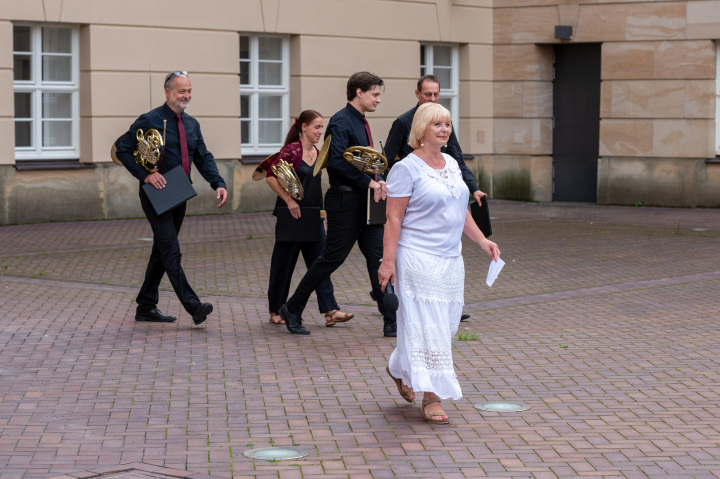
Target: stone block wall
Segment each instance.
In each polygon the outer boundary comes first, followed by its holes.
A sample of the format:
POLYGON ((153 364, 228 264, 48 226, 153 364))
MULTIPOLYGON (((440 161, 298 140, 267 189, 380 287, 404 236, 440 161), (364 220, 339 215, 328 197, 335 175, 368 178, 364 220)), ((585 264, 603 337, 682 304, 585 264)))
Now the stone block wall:
MULTIPOLYGON (((572 3, 556 0, 503 0, 494 2, 494 152, 498 158, 503 154, 524 155, 531 158, 552 154, 552 128, 547 126, 552 117, 552 46, 561 43, 601 43, 601 113, 598 170, 598 202, 628 204, 638 203, 671 206, 717 206, 718 200, 707 192, 720 189, 716 166, 704 161, 716 156, 716 134, 717 42, 720 38, 720 1, 677 1, 643 0, 607 2, 599 0, 572 3), (573 39, 569 41, 554 39, 555 25, 573 26, 573 39)), ((546 199, 552 177, 531 175, 526 197, 536 200, 546 199)), ((495 189, 496 197, 508 194, 495 189)))

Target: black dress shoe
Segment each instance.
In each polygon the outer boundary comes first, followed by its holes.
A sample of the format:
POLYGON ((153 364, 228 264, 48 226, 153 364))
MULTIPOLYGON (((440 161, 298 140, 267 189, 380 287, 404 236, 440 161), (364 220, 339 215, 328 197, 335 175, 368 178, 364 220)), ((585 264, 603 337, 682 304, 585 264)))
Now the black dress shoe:
POLYGON ((464 321, 470 318, 470 314, 464 313, 462 315, 461 313, 460 321, 464 321))
POLYGON ((145 322, 174 322, 177 318, 173 316, 164 315, 156 308, 146 312, 137 312, 135 319, 136 321, 145 322))
POLYGON ((278 313, 285 322, 286 327, 291 334, 309 335, 311 332, 302 325, 302 318, 294 314, 290 313, 285 303, 279 309, 278 313))
POLYGON ((194 324, 197 325, 201 324, 206 321, 207 317, 213 310, 213 305, 210 303, 201 303, 196 310, 192 317, 194 324))
POLYGON ((385 323, 384 326, 383 330, 385 338, 386 337, 396 337, 397 335, 397 323, 395 322, 393 323, 385 323))

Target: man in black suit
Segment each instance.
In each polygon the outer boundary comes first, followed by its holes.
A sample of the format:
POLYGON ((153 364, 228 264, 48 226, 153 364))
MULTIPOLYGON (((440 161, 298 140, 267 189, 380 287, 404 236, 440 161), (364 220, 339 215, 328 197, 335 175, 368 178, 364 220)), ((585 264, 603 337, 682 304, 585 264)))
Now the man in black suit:
POLYGON ((213 155, 207 150, 198 121, 184 112, 192 98, 192 86, 187 71, 174 71, 166 76, 164 84, 166 103, 140 116, 118 142, 116 156, 123 164, 140 182, 139 195, 142 208, 151 226, 154 235, 152 251, 148 263, 143 284, 137 297, 136 321, 149 322, 174 322, 176 317, 162 314, 157 307, 160 281, 166 272, 178 299, 197 325, 203 323, 213 310, 213 304, 201 302, 189 283, 181 266, 181 254, 178 236, 185 214, 186 206, 185 202, 158 216, 141 185, 149 184, 158 189, 164 188, 167 183, 163 174, 177 166, 181 166, 186 175, 190 177, 190 168, 193 163, 201 175, 217 191, 218 207, 224 206, 228 196, 225 183, 218 171, 213 155), (163 158, 159 163, 158 171, 151 173, 136 163, 133 152, 137 145, 136 132, 141 128, 145 133, 152 128, 162 133, 166 125, 166 138, 163 158))
POLYGON ((325 250, 307 271, 294 293, 279 310, 279 315, 285 320, 287 329, 294 334, 311 334, 302 324, 302 313, 312 292, 344 262, 356 242, 365 258, 374 296, 384 320, 383 334, 387 337, 396 337, 396 314, 384 310, 384 294, 379 284, 377 271, 382 257, 384 225, 367 225, 367 208, 368 194, 372 195, 375 202, 386 198, 387 191, 384 179, 358 170, 343 158, 343 153, 351 146, 373 146, 373 139, 364 113, 374 112, 379 103, 384 80, 370 72, 357 72, 348 79, 346 90, 347 105, 330 118, 325 135, 332 137, 328 154, 328 174, 330 186, 326 194, 324 203, 327 214, 328 228, 325 250))
MULTIPOLYGON (((433 75, 425 75, 418 80, 415 92, 418 102, 416 106, 401 115, 393 122, 385 147, 385 153, 389 163, 390 169, 396 160, 400 161, 413 151, 408 142, 413 119, 418 107, 427 102, 438 103, 440 93, 440 84, 438 78, 433 75)), ((487 195, 479 189, 474 175, 464 162, 463 154, 453 128, 447 144, 442 150, 456 160, 461 171, 463 179, 475 200, 479 203, 482 196, 487 195)), ((469 315, 463 313, 461 320, 467 319, 469 315)))

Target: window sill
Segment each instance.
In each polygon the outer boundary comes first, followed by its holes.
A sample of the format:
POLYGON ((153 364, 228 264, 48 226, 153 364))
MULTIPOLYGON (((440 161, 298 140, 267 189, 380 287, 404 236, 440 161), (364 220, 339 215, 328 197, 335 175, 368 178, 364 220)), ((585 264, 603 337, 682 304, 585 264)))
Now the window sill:
POLYGON ((27 160, 18 160, 14 166, 16 170, 20 171, 43 170, 56 170, 79 169, 95 169, 96 165, 92 163, 82 163, 76 160, 51 160, 47 161, 27 160))
POLYGON ((249 155, 241 158, 239 160, 242 164, 246 164, 250 165, 257 164, 261 164, 267 157, 267 155, 249 155))
POLYGON ((717 158, 709 158, 705 160, 706 164, 720 164, 720 157, 715 157, 717 158))

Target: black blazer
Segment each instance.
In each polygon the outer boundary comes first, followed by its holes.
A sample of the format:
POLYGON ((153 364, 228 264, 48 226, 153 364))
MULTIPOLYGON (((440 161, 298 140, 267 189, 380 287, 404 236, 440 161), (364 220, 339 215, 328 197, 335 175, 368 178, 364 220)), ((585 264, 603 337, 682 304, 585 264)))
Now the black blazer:
MULTIPOLYGON (((397 155, 401 160, 414 150, 408 143, 409 136, 414 116, 420 104, 399 116, 393 123, 385 145, 385 152, 389 165, 388 171, 392 166, 397 155)), ((474 175, 466 165, 463 158, 463 154, 453 128, 447 146, 442 149, 443 152, 448 154, 456 160, 460 168, 462 174, 463 180, 469 188, 471 195, 479 189, 474 175)))

